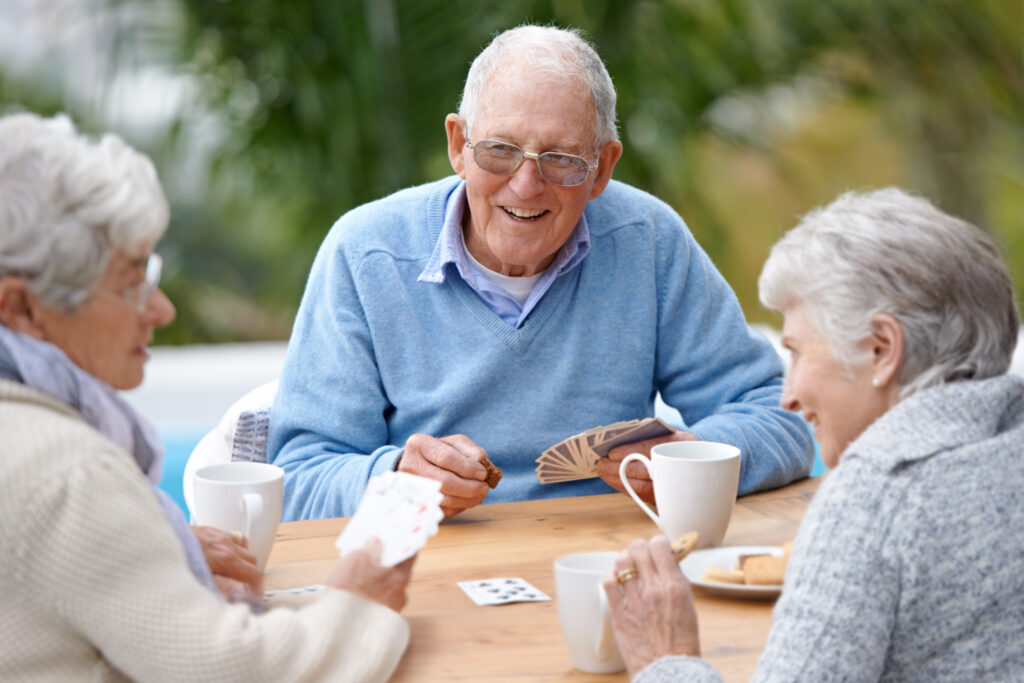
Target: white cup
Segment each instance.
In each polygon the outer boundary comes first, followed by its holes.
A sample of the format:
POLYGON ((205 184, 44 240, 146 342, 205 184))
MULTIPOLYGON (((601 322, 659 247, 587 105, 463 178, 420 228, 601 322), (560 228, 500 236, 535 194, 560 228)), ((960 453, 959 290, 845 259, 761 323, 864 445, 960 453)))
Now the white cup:
POLYGON ((729 523, 736 498, 740 469, 740 450, 733 445, 704 441, 684 441, 658 444, 652 448, 650 459, 638 453, 629 454, 620 464, 620 477, 627 492, 671 540, 694 529, 700 533, 699 547, 713 547, 721 543, 729 523), (653 482, 657 514, 633 492, 625 473, 627 464, 632 461, 641 462, 647 469, 653 482))
POLYGON ((209 465, 197 469, 194 475, 194 512, 192 522, 197 525, 210 526, 231 532, 239 532, 246 536, 249 549, 256 557, 259 568, 263 570, 270 552, 281 516, 284 470, 272 464, 239 461, 209 465))
POLYGON ((614 639, 606 599, 603 593, 602 580, 613 569, 617 551, 576 553, 558 557, 554 563, 557 606, 560 623, 574 666, 581 671, 588 673, 612 673, 624 670, 625 666, 614 639))

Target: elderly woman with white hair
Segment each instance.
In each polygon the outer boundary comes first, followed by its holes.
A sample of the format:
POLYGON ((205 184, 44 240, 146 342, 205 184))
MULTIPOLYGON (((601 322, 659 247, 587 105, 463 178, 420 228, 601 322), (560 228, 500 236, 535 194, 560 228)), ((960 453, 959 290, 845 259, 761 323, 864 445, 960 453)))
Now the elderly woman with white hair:
POLYGON ((156 486, 163 452, 153 430, 115 392, 140 385, 153 329, 173 320, 175 309, 158 287, 161 260, 152 250, 168 225, 168 207, 151 162, 111 134, 94 143, 76 133, 69 119, 17 114, 0 118, 0 455, 0 595, 0 680, 139 680, 162 681, 231 680, 383 680, 391 674, 408 642, 408 625, 397 612, 403 606, 412 560, 391 568, 379 565, 379 544, 344 556, 335 567, 323 596, 300 610, 281 608, 256 616, 247 605, 226 603, 213 578, 218 553, 236 554, 236 565, 253 559, 244 548, 229 548, 210 530, 190 530, 180 512, 156 486), (205 534, 206 554, 194 532, 205 534))
MULTIPOLYGON (((992 241, 979 229, 895 188, 864 194, 846 194, 825 208, 810 213, 774 247, 759 280, 762 303, 784 314, 783 344, 792 355, 782 405, 803 415, 815 429, 824 462, 833 468, 808 510, 794 545, 772 631, 753 680, 849 681, 1024 680, 1024 648, 1019 647, 1024 607, 1024 378, 1007 374, 1020 324, 1011 282, 992 241)), ((618 644, 636 681, 720 680, 717 673, 700 658, 697 618, 689 585, 671 559, 666 538, 634 542, 617 560, 616 570, 636 568, 637 578, 620 584, 611 577, 606 583, 618 644)))

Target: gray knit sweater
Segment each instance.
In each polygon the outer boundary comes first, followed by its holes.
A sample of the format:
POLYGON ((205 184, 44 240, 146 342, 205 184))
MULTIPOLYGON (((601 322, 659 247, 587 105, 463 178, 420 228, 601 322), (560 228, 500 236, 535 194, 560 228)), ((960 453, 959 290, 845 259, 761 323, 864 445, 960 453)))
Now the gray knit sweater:
MULTIPOLYGON (((986 380, 958 382, 920 392, 900 402, 851 444, 812 502, 796 539, 782 595, 774 611, 774 625, 754 679, 758 681, 1023 681, 1024 673, 1024 378, 1005 375, 986 380)), ((639 683, 721 680, 712 667, 696 657, 665 657, 651 664, 635 679, 639 683)))

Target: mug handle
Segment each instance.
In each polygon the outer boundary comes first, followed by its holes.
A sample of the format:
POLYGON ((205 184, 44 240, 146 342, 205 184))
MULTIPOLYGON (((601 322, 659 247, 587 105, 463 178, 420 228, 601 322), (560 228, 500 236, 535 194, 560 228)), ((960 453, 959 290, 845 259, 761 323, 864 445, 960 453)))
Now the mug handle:
POLYGON ((601 628, 596 645, 595 653, 598 660, 603 663, 610 661, 614 655, 613 648, 613 628, 611 623, 610 608, 602 583, 598 583, 597 588, 599 594, 600 614, 602 622, 601 628))
POLYGON ((626 456, 620 464, 619 473, 620 479, 627 492, 633 499, 648 515, 660 529, 661 525, 660 519, 646 503, 635 493, 626 477, 626 468, 628 463, 632 461, 637 461, 644 465, 650 475, 651 469, 651 461, 646 457, 639 453, 633 453, 626 456))
POLYGON ((262 495, 258 493, 245 493, 242 498, 242 506, 246 519, 246 536, 250 544, 250 549, 258 527, 264 515, 263 508, 264 508, 262 495))

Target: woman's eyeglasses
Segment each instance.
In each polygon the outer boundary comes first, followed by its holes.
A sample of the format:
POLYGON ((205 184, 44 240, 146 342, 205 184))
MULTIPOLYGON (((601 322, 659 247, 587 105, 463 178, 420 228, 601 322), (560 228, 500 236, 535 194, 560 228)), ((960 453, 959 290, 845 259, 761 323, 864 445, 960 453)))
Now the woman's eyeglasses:
POLYGON ((144 280, 128 287, 119 293, 109 292, 102 290, 98 290, 99 293, 106 294, 120 299, 138 313, 144 313, 152 296, 158 287, 162 271, 162 259, 158 254, 154 253, 147 258, 144 280))

